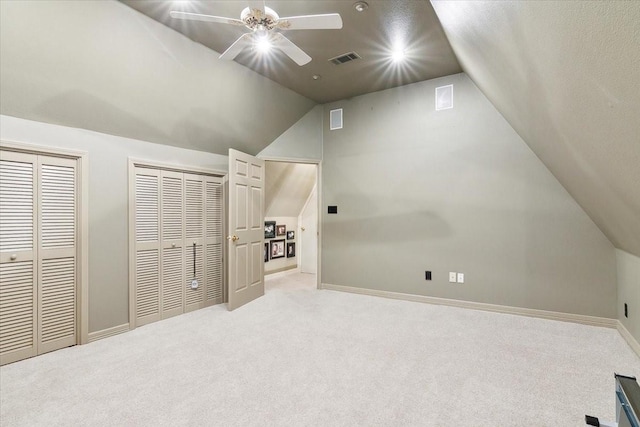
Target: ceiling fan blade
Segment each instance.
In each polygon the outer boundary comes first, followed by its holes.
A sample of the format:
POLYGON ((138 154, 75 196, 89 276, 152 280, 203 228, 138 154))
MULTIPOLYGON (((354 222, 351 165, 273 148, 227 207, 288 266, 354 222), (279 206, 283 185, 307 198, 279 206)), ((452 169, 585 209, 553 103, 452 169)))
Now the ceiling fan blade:
POLYGON ((310 15, 286 17, 283 17, 278 20, 277 27, 283 30, 294 30, 317 29, 341 29, 343 25, 341 17, 338 13, 331 13, 333 14, 310 15))
POLYGON ((248 46, 248 42, 252 37, 254 33, 245 33, 236 40, 225 52, 220 55, 219 59, 226 60, 233 60, 244 48, 248 46))
POLYGON ((272 42, 274 47, 278 48, 288 56, 295 62, 300 66, 302 66, 310 62, 312 58, 296 45, 280 33, 273 33, 272 42))
POLYGON ((238 19, 208 15, 193 13, 185 12, 171 11, 170 14, 171 17, 177 19, 190 20, 219 23, 236 25, 240 25, 244 26, 246 24, 244 22, 238 19))

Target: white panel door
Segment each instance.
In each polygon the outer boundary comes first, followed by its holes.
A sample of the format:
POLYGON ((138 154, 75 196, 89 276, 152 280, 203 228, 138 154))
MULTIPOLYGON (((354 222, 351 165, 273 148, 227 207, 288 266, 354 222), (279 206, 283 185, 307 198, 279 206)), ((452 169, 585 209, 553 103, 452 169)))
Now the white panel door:
POLYGON ((230 148, 229 153, 229 212, 228 219, 229 223, 228 250, 228 309, 233 310, 259 297, 264 295, 264 268, 263 255, 264 233, 264 161, 230 148))
POLYGON ((26 154, 0 151, 0 365, 37 355, 37 289, 36 285, 37 211, 35 207, 37 197, 37 156, 26 154))

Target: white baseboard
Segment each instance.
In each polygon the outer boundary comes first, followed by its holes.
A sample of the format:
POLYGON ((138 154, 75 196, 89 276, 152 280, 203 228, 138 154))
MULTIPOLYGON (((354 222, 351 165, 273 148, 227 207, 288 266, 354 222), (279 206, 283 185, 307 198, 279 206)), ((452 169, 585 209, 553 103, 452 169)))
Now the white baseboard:
POLYGON ((300 272, 300 268, 296 265, 292 265, 292 266, 285 267, 267 272, 265 272, 265 276, 268 276, 269 278, 273 278, 300 272))
POLYGON ((432 304, 442 305, 508 314, 521 315, 531 317, 569 322, 602 327, 613 328, 617 328, 619 323, 617 319, 604 318, 591 316, 532 309, 498 305, 442 298, 386 291, 327 284, 323 283, 321 289, 332 290, 374 296, 432 304))
POLYGON ((634 352, 640 357, 640 344, 631 334, 622 323, 623 322, 617 321, 617 329, 622 336, 626 341, 634 352))
POLYGON ((129 323, 124 324, 109 328, 98 331, 92 332, 88 334, 88 341, 89 343, 126 332, 130 331, 130 327, 129 323))

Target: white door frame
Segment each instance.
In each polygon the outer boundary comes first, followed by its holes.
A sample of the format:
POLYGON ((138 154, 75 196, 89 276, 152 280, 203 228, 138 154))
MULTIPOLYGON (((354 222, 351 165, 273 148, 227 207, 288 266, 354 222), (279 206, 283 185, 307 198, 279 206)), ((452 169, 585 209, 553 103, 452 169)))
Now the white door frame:
POLYGON ((78 296, 76 303, 76 323, 77 327, 76 344, 85 344, 89 342, 88 323, 88 271, 89 267, 88 256, 88 234, 89 229, 88 214, 89 189, 88 170, 89 165, 88 153, 84 151, 78 151, 21 142, 2 140, 0 146, 2 150, 31 154, 72 159, 77 161, 78 191, 77 195, 78 209, 77 229, 78 235, 77 242, 78 246, 76 254, 78 262, 77 290, 78 296))
MULTIPOLYGON (((317 181, 316 182, 312 188, 311 192, 298 216, 298 233, 301 238, 299 247, 300 265, 300 271, 303 272, 303 261, 305 250, 304 236, 302 228, 303 217, 306 211, 309 207, 311 203, 315 203, 316 227, 315 231, 316 233, 316 243, 318 240, 319 234, 317 229, 318 223, 317 219, 319 214, 317 181), (315 193, 315 197, 312 197, 314 193, 315 193)), ((317 257, 318 259, 317 246, 316 249, 316 259, 315 274, 317 274, 317 257)))
POLYGON ((322 215, 322 161, 317 159, 277 158, 279 157, 258 157, 263 160, 271 162, 289 163, 308 164, 313 164, 317 165, 316 172, 316 185, 318 210, 317 217, 317 231, 318 235, 317 242, 317 256, 316 279, 316 285, 317 289, 321 289, 321 272, 322 246, 321 242, 322 238, 322 223, 321 219, 322 215))

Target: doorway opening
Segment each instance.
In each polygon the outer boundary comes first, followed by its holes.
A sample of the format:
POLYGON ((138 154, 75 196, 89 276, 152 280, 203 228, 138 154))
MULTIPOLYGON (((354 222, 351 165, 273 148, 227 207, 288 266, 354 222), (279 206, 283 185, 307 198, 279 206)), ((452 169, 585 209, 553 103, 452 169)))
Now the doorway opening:
POLYGON ((303 163, 270 160, 265 162, 265 243, 264 254, 265 290, 282 289, 317 288, 317 280, 319 252, 319 165, 315 163, 303 163))

